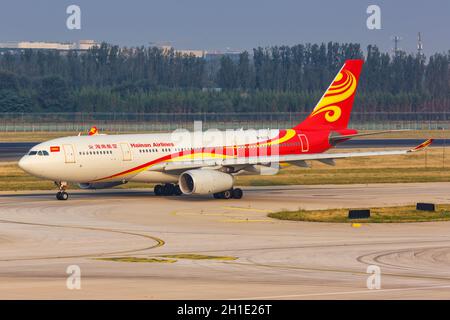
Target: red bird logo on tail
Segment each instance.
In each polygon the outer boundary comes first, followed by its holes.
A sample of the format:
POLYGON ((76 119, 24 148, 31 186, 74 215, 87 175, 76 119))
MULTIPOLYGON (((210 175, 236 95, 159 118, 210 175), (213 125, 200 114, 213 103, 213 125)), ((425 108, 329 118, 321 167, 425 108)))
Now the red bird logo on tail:
POLYGON ((335 77, 333 81, 312 112, 305 120, 294 129, 307 130, 330 129, 334 130, 347 128, 357 87, 359 76, 362 69, 363 60, 347 60, 342 68, 335 77))

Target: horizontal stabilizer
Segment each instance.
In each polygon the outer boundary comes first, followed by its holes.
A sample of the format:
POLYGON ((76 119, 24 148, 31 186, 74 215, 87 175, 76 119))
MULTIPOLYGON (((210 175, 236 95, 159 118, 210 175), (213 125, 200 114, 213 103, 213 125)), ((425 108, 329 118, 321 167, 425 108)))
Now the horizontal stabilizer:
POLYGON ((341 135, 338 133, 334 133, 332 132, 329 138, 330 144, 335 144, 339 142, 357 137, 361 137, 365 136, 376 135, 386 133, 398 132, 411 131, 409 130, 383 130, 385 131, 380 131, 364 133, 360 133, 347 135, 341 135))

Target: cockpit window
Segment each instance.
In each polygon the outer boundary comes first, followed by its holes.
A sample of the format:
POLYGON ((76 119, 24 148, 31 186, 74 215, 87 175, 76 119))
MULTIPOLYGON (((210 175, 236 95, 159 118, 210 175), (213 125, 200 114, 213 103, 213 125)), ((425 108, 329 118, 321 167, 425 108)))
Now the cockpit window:
POLYGON ((31 151, 27 154, 30 156, 38 155, 41 156, 49 156, 49 155, 48 151, 44 150, 41 150, 37 151, 31 151))

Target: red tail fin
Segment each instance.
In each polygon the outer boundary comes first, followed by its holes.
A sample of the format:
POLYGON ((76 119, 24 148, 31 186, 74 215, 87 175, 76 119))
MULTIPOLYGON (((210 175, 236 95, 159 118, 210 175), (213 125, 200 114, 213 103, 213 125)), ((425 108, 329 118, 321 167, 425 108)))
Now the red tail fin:
POLYGON ((301 123, 294 128, 300 130, 341 129, 347 128, 353 104, 355 94, 360 74, 364 60, 347 60, 342 68, 336 76, 330 86, 324 94, 310 115, 301 123))

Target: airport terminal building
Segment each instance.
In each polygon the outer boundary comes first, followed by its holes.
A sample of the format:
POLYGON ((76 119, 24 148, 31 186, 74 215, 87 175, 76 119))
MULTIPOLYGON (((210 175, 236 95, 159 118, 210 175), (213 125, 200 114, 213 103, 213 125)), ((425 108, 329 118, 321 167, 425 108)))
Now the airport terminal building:
POLYGON ((86 51, 99 44, 93 40, 81 40, 77 42, 56 42, 34 41, 16 41, 6 42, 0 43, 0 52, 18 52, 29 49, 38 50, 44 50, 67 51, 71 50, 82 51, 86 51))

